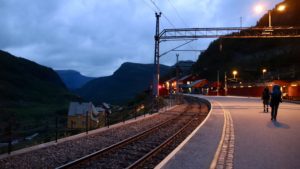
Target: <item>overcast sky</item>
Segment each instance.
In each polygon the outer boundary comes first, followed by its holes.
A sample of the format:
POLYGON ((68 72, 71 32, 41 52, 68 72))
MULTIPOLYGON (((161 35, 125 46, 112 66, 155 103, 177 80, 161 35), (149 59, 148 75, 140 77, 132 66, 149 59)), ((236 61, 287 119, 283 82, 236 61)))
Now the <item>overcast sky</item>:
MULTIPOLYGON (((71 69, 79 71, 84 75, 97 77, 110 75, 124 62, 149 63, 153 63, 155 22, 155 13, 156 9, 150 0, 51 0, 47 1, 43 0, 0 0, 0 49, 31 60, 54 69, 71 69)), ((259 3, 265 5, 268 10, 282 0, 153 0, 173 25, 178 28, 187 27, 225 27, 240 26, 240 17, 243 17, 243 26, 253 26, 264 13, 258 14, 254 13, 253 7, 259 3)), ((202 39, 183 48, 206 49, 212 39, 202 39)), ((172 65, 175 63, 175 53, 170 53, 161 58, 161 64, 172 65)), ((199 54, 195 52, 180 53, 180 60, 196 60, 199 54)), ((174 27, 163 16, 161 19, 161 29, 174 27)), ((173 43, 163 43, 161 53, 177 46, 173 43)))

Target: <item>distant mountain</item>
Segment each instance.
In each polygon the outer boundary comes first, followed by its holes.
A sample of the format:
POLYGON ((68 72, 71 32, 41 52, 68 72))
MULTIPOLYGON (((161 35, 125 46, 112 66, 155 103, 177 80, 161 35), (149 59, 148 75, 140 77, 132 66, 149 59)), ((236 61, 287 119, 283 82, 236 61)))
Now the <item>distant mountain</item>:
MULTIPOLYGON (((81 88, 75 91, 77 93, 84 98, 92 101, 96 103, 107 102, 115 104, 120 104, 125 103, 132 98, 137 94, 149 88, 150 85, 152 85, 153 75, 153 64, 148 64, 128 63, 128 62, 122 64, 120 68, 114 72, 114 74, 110 76, 97 78, 89 82, 81 88)), ((165 75, 170 69, 170 66, 160 65, 161 76, 165 75)))
MULTIPOLYGON (((193 68, 193 73, 209 79, 210 80, 217 80, 217 71, 219 70, 220 75, 224 80, 224 73, 227 72, 227 77, 232 78, 231 70, 236 69, 238 72, 238 78, 244 81, 253 81, 262 80, 262 69, 266 67, 267 71, 264 77, 265 79, 270 80, 275 79, 296 80, 300 78, 300 38, 274 38, 272 39, 222 39, 222 41, 218 39, 211 43, 206 51, 202 53, 193 68), (219 48, 221 44, 223 48, 219 48)), ((300 26, 300 0, 286 0, 282 3, 287 6, 286 10, 282 12, 278 12, 275 8, 271 11, 272 15, 272 26, 300 26)), ((266 14, 258 21, 256 26, 268 26, 268 14, 266 14)))
POLYGON ((68 89, 72 90, 80 88, 88 82, 96 78, 92 77, 89 77, 82 75, 78 72, 73 70, 55 70, 60 77, 63 81, 64 82, 68 89))
POLYGON ((2 122, 10 116, 12 115, 23 125, 28 124, 33 125, 47 119, 54 117, 56 112, 67 109, 69 101, 76 98, 76 96, 68 92, 64 84, 56 73, 51 68, 45 67, 34 62, 22 58, 16 57, 6 52, 0 50, 0 125, 0 130, 4 126, 2 122))
MULTIPOLYGON (((184 75, 189 74, 191 73, 191 69, 193 65, 194 63, 195 65, 195 62, 188 60, 186 61, 179 61, 178 64, 180 71, 180 73, 184 75)), ((173 66, 171 67, 176 68, 177 64, 177 63, 173 66)))
MULTIPOLYGON (((188 60, 186 61, 179 61, 178 64, 179 71, 178 69, 179 77, 181 77, 192 73, 192 68, 195 63, 195 62, 188 60)), ((177 70, 176 72, 177 67, 177 63, 172 66, 171 65, 171 70, 166 74, 163 76, 161 76, 161 82, 166 81, 174 77, 176 77, 177 70)))

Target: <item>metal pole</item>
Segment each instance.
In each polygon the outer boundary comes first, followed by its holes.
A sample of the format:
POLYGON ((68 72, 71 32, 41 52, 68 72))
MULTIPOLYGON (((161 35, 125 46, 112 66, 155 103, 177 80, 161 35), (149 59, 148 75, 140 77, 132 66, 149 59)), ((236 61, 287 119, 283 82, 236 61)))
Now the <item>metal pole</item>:
POLYGON ((108 110, 107 122, 108 120, 107 125, 108 123, 108 129, 110 125, 110 114, 108 110))
POLYGON ((56 130, 55 135, 55 141, 57 144, 58 136, 58 118, 56 115, 55 122, 55 129, 56 127, 55 132, 56 130))
POLYGON ((243 17, 240 17, 240 26, 242 29, 243 23, 243 17))
POLYGON ((123 123, 125 123, 125 112, 124 110, 122 114, 123 118, 123 123))
POLYGON ((88 134, 88 111, 86 111, 86 134, 88 134))
POLYGON ((179 92, 179 86, 178 82, 179 78, 179 55, 177 52, 176 56, 177 60, 176 61, 176 94, 180 93, 179 92))
POLYGON ((269 20, 269 27, 272 27, 271 20, 272 20, 271 15, 271 10, 268 10, 269 20))
POLYGON ((217 72, 217 97, 219 94, 219 69, 217 72))
POLYGON ((179 81, 179 55, 177 52, 176 57, 176 91, 175 100, 176 104, 178 104, 178 100, 179 90, 179 83, 178 85, 179 81))
POLYGON ((12 118, 10 114, 9 124, 7 125, 9 125, 8 128, 8 134, 9 138, 8 143, 8 154, 10 154, 12 150, 12 118))
POLYGON ((105 122, 108 128, 109 128, 110 123, 109 125, 110 121, 109 117, 110 119, 109 114, 110 113, 108 108, 105 108, 105 122))
POLYGON ((225 78, 224 76, 225 80, 224 78, 224 84, 225 96, 227 95, 227 75, 225 71, 225 78))
POLYGON ((159 91, 158 87, 159 83, 159 45, 160 41, 159 32, 160 34, 159 25, 159 19, 161 15, 161 12, 157 13, 155 13, 156 19, 156 25, 155 42, 154 59, 154 70, 153 87, 153 95, 156 99, 159 95, 159 91))

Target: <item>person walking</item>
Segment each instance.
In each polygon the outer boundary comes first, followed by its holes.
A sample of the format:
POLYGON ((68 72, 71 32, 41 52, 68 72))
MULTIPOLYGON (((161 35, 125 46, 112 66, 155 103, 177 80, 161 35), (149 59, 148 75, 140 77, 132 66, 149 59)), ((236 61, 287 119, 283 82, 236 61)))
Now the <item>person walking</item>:
POLYGON ((282 102, 282 94, 280 90, 280 86, 278 85, 274 85, 273 88, 271 96, 271 100, 270 104, 271 108, 271 120, 277 121, 276 120, 279 104, 282 102))
POLYGON ((270 92, 268 87, 265 87, 262 94, 263 105, 264 107, 264 112, 268 112, 269 103, 270 99, 270 92))

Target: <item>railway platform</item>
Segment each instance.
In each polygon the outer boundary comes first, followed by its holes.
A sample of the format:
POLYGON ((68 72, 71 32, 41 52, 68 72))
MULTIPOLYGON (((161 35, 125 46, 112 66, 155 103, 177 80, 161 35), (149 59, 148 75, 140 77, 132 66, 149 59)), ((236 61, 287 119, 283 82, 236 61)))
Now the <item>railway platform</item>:
POLYGON ((259 98, 235 97, 229 97, 215 96, 207 97, 193 95, 196 97, 203 97, 212 103, 212 109, 206 121, 199 126, 185 141, 156 167, 156 169, 160 168, 165 169, 187 169, 202 168, 206 169, 211 168, 233 168, 250 169, 254 168, 261 169, 269 169, 278 168, 293 169, 300 168, 300 164, 299 160, 300 156, 300 133, 300 105, 298 104, 284 102, 280 104, 277 117, 277 121, 270 121, 271 117, 270 112, 264 113, 262 103, 259 98))

